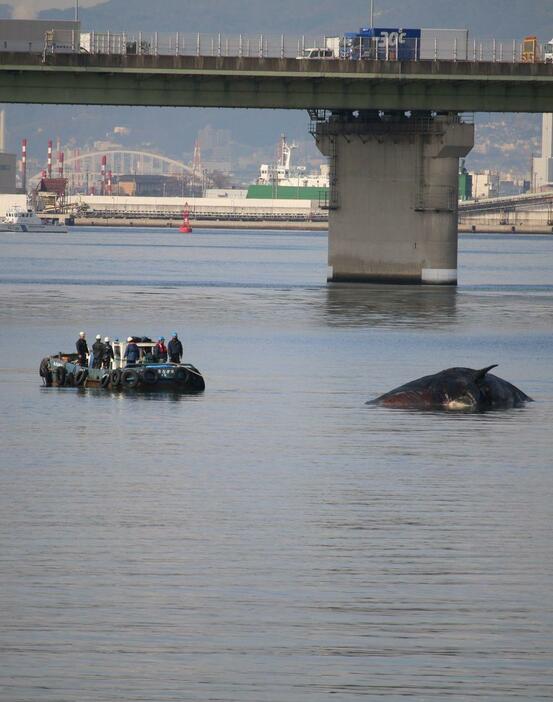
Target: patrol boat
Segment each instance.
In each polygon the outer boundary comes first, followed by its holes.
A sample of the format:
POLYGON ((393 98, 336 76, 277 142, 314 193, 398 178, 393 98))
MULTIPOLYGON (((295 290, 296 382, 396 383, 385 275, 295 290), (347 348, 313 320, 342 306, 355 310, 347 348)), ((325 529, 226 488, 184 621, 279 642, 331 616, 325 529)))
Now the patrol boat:
POLYGON ((155 343, 147 337, 131 337, 140 350, 140 357, 137 363, 126 366, 124 358, 127 342, 116 341, 112 343, 114 357, 110 362, 110 367, 100 369, 80 366, 78 353, 60 353, 46 357, 40 362, 39 373, 46 387, 98 387, 114 390, 148 390, 195 393, 205 390, 205 382, 199 370, 189 363, 156 362, 153 353, 155 343))
POLYGON ((66 224, 60 224, 58 220, 52 219, 50 221, 40 218, 33 209, 13 206, 7 209, 5 217, 0 222, 0 231, 8 232, 43 233, 67 233, 68 230, 66 224))

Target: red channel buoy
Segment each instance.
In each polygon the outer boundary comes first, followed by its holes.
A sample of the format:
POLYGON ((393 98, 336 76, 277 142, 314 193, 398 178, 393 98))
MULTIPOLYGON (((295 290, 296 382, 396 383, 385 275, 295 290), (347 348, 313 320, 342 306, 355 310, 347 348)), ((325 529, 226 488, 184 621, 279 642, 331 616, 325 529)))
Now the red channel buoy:
POLYGON ((179 230, 182 233, 190 233, 193 231, 191 226, 190 223, 190 218, 189 220, 190 213, 188 208, 186 208, 183 212, 183 222, 179 230))

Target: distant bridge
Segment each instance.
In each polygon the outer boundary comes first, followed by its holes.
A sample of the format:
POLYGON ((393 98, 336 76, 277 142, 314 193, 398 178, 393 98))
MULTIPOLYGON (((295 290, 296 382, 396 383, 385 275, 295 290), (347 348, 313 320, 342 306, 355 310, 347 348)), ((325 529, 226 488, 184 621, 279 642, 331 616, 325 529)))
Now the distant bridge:
MULTIPOLYGON (((107 169, 111 171, 113 175, 164 175, 201 177, 201 174, 195 174, 192 168, 184 162, 170 158, 154 152, 128 149, 108 149, 82 152, 66 158, 64 164, 64 173, 73 187, 80 187, 85 183, 86 179, 97 180, 101 177, 101 168, 103 156, 107 158, 107 169)), ((37 173, 30 180, 34 183, 41 177, 41 173, 37 173)))

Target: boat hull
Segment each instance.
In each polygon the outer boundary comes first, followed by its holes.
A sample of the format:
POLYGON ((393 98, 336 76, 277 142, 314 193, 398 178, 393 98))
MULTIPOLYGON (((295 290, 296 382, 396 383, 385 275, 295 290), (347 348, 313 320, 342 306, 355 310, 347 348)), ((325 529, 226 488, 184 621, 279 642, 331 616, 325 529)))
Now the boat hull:
POLYGON ((161 392, 196 393, 205 391, 205 382, 200 372, 192 364, 160 363, 150 363, 131 365, 118 369, 104 369, 86 368, 79 365, 75 354, 60 355, 45 357, 40 364, 39 373, 47 387, 95 387, 110 390, 139 392, 150 391, 161 392))

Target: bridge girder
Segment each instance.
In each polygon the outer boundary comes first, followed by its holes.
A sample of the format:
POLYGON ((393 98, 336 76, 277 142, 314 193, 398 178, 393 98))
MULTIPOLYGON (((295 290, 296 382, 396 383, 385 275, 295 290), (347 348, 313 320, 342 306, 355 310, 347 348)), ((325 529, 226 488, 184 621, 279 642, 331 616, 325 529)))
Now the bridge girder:
POLYGON ((427 61, 412 62, 370 61, 300 61, 292 59, 162 56, 52 55, 43 63, 39 55, 0 54, 0 102, 23 103, 282 109, 385 110, 418 110, 464 112, 553 112, 553 65, 479 62, 427 61))

